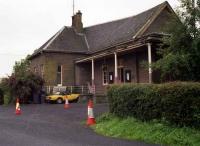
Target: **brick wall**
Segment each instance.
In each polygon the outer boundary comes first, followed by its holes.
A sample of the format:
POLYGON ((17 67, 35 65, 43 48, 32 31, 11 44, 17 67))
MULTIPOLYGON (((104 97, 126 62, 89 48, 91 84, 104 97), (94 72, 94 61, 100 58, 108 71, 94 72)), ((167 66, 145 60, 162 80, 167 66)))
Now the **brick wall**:
POLYGON ((63 84, 64 86, 73 85, 75 84, 75 71, 74 60, 78 58, 83 57, 83 55, 77 54, 64 54, 58 53, 44 53, 39 56, 31 60, 31 69, 33 72, 35 67, 39 67, 40 65, 44 65, 44 74, 45 84, 48 85, 54 86, 57 85, 57 67, 58 65, 62 65, 62 74, 63 84))

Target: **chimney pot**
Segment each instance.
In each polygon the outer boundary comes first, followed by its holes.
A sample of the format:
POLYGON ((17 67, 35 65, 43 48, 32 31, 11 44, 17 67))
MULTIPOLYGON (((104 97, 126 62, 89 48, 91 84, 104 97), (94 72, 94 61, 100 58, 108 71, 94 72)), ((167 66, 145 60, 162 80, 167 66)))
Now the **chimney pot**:
POLYGON ((82 14, 80 10, 78 10, 78 12, 73 16, 72 17, 72 26, 75 30, 76 29, 77 32, 80 33, 83 31, 82 17, 82 14))

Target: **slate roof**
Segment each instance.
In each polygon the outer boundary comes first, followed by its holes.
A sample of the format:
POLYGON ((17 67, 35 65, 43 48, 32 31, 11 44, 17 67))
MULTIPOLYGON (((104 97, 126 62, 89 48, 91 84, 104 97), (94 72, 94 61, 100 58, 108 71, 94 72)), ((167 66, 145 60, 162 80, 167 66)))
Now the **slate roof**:
POLYGON ((114 45, 114 44, 123 42, 129 40, 133 39, 133 37, 144 25, 157 11, 163 4, 161 4, 159 5, 135 16, 133 16, 119 20, 114 21, 98 25, 86 28, 85 27, 85 31, 84 31, 87 37, 89 45, 92 50, 91 51, 93 52, 98 51, 110 46, 114 45))
POLYGON ((88 48, 86 43, 85 42, 85 35, 81 34, 77 34, 73 28, 64 26, 64 27, 51 38, 43 45, 39 48, 40 49, 35 50, 34 54, 37 54, 38 52, 45 51, 50 51, 63 52, 67 52, 72 53, 70 52, 80 53, 84 53, 88 51, 88 48))
POLYGON ((83 33, 81 34, 76 32, 74 28, 70 27, 64 27, 51 38, 43 45, 33 53, 32 57, 33 56, 40 52, 45 51, 67 52, 80 53, 92 53, 103 50, 106 48, 116 44, 124 42, 129 40, 133 40, 135 35, 143 28, 145 24, 149 22, 155 14, 159 11, 161 7, 168 5, 169 5, 168 2, 165 2, 137 15, 122 19, 105 23, 92 26, 84 28, 83 33))

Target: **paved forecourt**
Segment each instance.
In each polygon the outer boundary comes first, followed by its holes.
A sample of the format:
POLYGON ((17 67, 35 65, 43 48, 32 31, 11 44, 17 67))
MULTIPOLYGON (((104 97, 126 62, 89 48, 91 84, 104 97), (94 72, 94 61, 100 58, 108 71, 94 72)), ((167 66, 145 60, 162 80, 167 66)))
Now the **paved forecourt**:
MULTIPOLYGON (((87 117, 87 104, 77 104, 73 103, 75 104, 70 104, 70 109, 64 109, 64 105, 52 104, 45 104, 39 105, 35 104, 29 105, 21 105, 22 114, 18 116, 15 113, 15 106, 0 106, 0 145, 5 146, 67 146, 152 146, 141 142, 127 141, 129 140, 121 140, 113 138, 102 136, 97 134, 91 129, 85 125, 87 117)), ((94 113, 96 116, 104 112, 108 111, 108 104, 97 104, 94 108, 94 113)))

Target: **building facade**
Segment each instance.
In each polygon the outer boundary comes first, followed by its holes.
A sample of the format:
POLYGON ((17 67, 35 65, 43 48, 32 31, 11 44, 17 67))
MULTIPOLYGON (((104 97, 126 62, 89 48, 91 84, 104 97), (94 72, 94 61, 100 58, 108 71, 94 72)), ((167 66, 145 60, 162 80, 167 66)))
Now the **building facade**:
POLYGON ((163 3, 137 15, 118 20, 84 28, 82 22, 82 14, 80 11, 73 16, 72 17, 72 27, 64 27, 31 55, 30 59, 31 63, 31 70, 40 75, 45 79, 47 85, 55 86, 60 85, 66 86, 73 85, 85 85, 90 84, 95 90, 96 95, 105 93, 106 87, 111 84, 134 83, 148 83, 159 82, 159 72, 152 72, 151 63, 158 59, 156 52, 162 42, 162 38, 166 35, 165 28, 170 20, 176 18, 176 15, 167 1, 163 3), (149 66, 144 67, 146 62, 149 66))

